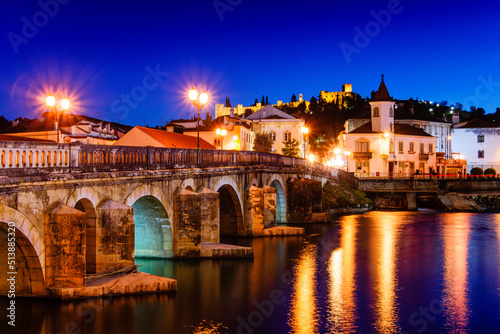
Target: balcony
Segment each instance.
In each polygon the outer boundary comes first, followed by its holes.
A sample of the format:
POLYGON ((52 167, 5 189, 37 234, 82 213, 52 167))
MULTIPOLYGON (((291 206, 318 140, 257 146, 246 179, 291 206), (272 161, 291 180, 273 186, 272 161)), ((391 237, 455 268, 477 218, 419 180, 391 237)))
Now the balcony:
POLYGON ((353 158, 356 160, 367 160, 372 159, 372 152, 354 152, 353 154, 353 158))
POLYGON ((419 153, 419 160, 422 161, 428 161, 429 159, 429 154, 423 153, 419 153))

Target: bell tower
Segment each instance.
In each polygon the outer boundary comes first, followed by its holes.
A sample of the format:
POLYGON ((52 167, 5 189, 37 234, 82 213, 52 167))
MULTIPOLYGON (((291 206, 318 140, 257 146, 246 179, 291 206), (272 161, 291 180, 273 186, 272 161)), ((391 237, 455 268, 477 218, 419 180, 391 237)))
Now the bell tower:
POLYGON ((384 75, 382 74, 381 78, 381 82, 379 87, 373 99, 369 102, 371 106, 371 113, 372 131, 376 132, 389 133, 393 133, 394 129, 394 111, 395 103, 390 96, 384 81, 384 75))

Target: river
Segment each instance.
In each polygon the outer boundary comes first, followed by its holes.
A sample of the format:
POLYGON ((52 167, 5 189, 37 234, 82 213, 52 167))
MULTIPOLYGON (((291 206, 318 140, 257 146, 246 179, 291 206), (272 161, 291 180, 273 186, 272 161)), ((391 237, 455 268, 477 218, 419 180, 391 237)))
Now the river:
MULTIPOLYGON (((141 271, 178 279, 178 292, 169 294, 119 297, 67 302, 18 299, 17 333, 223 333, 462 333, 498 333, 500 326, 500 214, 446 213, 421 211, 417 212, 370 212, 362 215, 346 216, 328 224, 306 226, 306 237, 239 239, 226 238, 222 241, 255 247, 255 258, 251 260, 232 259, 212 260, 165 260, 137 259, 141 271)), ((4 309, 6 299, 0 299, 0 306, 4 309)), ((4 333, 5 318, 0 327, 4 333)))

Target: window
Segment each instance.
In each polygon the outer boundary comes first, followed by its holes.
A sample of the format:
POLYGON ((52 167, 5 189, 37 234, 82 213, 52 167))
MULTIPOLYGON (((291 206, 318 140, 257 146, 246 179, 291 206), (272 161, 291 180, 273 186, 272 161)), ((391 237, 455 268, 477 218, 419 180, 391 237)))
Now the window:
POLYGON ((356 168, 358 173, 369 173, 369 161, 361 160, 363 161, 356 161, 356 168))
POLYGON ((369 141, 365 139, 363 140, 364 139, 356 141, 356 152, 370 152, 369 141))
POLYGON ((287 142, 292 140, 292 137, 290 132, 288 131, 287 130, 284 134, 284 141, 286 141, 287 142))
POLYGON ((409 153, 415 153, 414 148, 414 142, 410 142, 409 145, 409 153))
POLYGON ((477 142, 480 143, 484 143, 484 135, 478 135, 477 138, 477 142))
POLYGON ((389 153, 394 153, 394 143, 391 139, 389 146, 389 153))
POLYGON ((424 153, 424 143, 420 143, 420 153, 424 153))
POLYGON ((221 142, 219 138, 214 138, 214 146, 219 147, 221 144, 221 142))
POLYGON ((271 139, 271 140, 276 141, 276 133, 273 131, 272 130, 269 134, 269 135, 271 139))
POLYGON ((392 134, 393 130, 393 124, 391 121, 390 126, 390 131, 392 134))
POLYGON ((392 117, 394 116, 393 108, 391 105, 389 112, 389 116, 392 117))
POLYGON ((428 144, 429 154, 433 154, 433 144, 431 143, 428 144))
POLYGON ((409 169, 410 173, 414 173, 415 169, 415 163, 413 162, 409 162, 409 169))
POLYGON ((484 159, 484 150, 479 150, 478 153, 478 158, 482 159, 483 157, 484 159))
POLYGON ((425 173, 425 164, 424 162, 420 162, 419 167, 419 172, 421 173, 425 173))
POLYGON ((373 110, 373 117, 379 117, 380 115, 380 111, 378 107, 375 107, 373 110))
POLYGON ((404 142, 399 142, 399 154, 403 154, 404 152, 404 142))

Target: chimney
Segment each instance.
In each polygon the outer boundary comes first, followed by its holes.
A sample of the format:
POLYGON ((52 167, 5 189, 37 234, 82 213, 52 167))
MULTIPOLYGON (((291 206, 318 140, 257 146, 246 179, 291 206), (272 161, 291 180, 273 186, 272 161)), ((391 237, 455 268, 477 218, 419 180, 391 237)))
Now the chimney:
POLYGON ((458 112, 454 112, 452 115, 452 124, 455 124, 460 122, 460 114, 458 112))
POLYGON ((234 108, 231 107, 230 110, 230 117, 234 117, 234 108))

